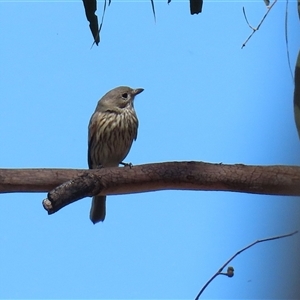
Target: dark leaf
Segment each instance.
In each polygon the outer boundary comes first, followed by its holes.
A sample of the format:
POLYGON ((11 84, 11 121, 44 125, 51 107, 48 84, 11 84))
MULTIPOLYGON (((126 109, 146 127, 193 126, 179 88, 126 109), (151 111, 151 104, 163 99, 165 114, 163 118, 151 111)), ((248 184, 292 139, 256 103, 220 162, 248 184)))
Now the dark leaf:
POLYGON ((89 25, 91 31, 94 38, 94 43, 96 43, 98 45, 100 41, 99 32, 99 28, 97 15, 95 13, 97 9, 97 4, 96 0, 83 0, 84 7, 85 11, 86 17, 90 24, 89 25))
POLYGON ((192 15, 195 14, 201 13, 203 4, 203 0, 190 0, 190 12, 192 15))
POLYGON ((155 21, 156 20, 156 16, 155 11, 154 2, 155 1, 151 0, 152 11, 154 16, 155 21))

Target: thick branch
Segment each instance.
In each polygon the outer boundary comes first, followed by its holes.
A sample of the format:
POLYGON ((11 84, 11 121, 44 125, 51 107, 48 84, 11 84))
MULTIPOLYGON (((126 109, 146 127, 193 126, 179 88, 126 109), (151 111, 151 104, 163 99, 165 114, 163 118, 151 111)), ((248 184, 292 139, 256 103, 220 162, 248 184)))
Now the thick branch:
POLYGON ((63 183, 82 175, 88 175, 96 176, 100 181, 99 188, 103 187, 102 194, 122 194, 172 189, 183 190, 205 190, 243 192, 250 193, 280 195, 300 195, 300 167, 294 166, 248 166, 240 164, 233 165, 202 163, 204 162, 168 162, 133 166, 132 168, 127 167, 119 168, 108 168, 96 170, 64 169, 0 169, 0 193, 15 192, 48 192, 63 183))
POLYGON ((248 166, 240 164, 234 165, 214 164, 199 162, 169 162, 163 163, 150 164, 121 168, 117 167, 92 170, 48 169, 0 169, 0 193, 13 192, 45 192, 52 190, 48 195, 48 199, 44 200, 43 204, 48 213, 53 213, 67 205, 82 198, 98 194, 105 195, 135 193, 170 189, 183 190, 229 191, 261 194, 282 195, 300 195, 300 167, 292 166, 248 166))

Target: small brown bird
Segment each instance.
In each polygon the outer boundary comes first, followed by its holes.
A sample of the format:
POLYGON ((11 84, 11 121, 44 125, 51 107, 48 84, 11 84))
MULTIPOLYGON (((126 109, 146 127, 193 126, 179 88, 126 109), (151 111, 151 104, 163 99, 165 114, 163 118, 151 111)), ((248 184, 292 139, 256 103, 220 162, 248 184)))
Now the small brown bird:
MULTIPOLYGON (((137 116, 135 112, 133 102, 136 95, 141 93, 144 89, 140 88, 134 89, 124 86, 120 86, 106 93, 99 101, 95 111, 90 120, 88 130, 88 163, 90 169, 102 167, 117 167, 125 158, 129 152, 133 141, 137 139, 138 121, 137 116)), ((93 223, 104 221, 106 213, 106 196, 94 196, 92 202, 90 213, 90 218, 93 223)))

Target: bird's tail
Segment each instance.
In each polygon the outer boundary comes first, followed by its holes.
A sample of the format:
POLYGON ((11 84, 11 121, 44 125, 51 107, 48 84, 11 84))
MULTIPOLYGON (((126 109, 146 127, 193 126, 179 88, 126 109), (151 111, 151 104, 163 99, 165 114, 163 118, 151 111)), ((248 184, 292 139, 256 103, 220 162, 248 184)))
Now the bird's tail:
POLYGON ((92 203, 90 213, 90 218, 91 220, 94 224, 100 222, 100 221, 104 221, 106 213, 106 196, 95 196, 94 198, 93 196, 92 203))

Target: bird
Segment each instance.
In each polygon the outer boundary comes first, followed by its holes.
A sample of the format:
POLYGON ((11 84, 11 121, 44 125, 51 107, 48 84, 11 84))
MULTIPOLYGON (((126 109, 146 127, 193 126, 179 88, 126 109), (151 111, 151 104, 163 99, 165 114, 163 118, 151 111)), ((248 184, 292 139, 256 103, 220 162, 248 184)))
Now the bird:
MULTIPOLYGON (((138 126, 138 119, 134 107, 134 97, 144 91, 143 87, 134 89, 127 86, 119 86, 109 91, 99 100, 94 113, 91 117, 88 127, 88 165, 90 169, 105 167, 116 167, 120 164, 126 165, 123 161, 129 152, 133 142, 137 138, 138 126)), ((90 213, 90 220, 95 224, 104 220, 106 215, 106 196, 99 196, 97 195, 93 197, 90 213)))

